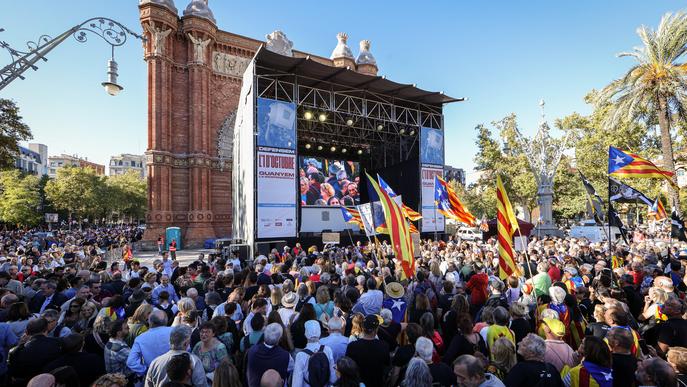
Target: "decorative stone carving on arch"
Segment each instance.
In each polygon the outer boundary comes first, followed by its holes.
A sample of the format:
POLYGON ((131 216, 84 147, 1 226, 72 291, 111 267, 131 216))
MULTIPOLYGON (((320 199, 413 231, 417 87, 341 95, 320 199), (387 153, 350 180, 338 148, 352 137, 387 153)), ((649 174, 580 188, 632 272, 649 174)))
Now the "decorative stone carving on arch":
POLYGON ((220 126, 218 132, 217 151, 220 167, 223 171, 226 164, 232 161, 233 144, 234 128, 236 117, 236 110, 232 110, 225 118, 220 126))

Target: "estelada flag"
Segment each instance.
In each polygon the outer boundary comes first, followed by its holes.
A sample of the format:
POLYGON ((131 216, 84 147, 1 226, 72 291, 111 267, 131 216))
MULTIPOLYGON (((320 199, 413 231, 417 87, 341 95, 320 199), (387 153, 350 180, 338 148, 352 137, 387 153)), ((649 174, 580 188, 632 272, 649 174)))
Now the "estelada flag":
POLYGON ((674 173, 670 171, 662 169, 658 167, 650 161, 639 156, 619 149, 609 145, 608 174, 615 176, 623 176, 639 178, 664 178, 672 185, 677 188, 673 180, 674 173))
POLYGON ((413 276, 415 271, 414 252, 414 248, 411 237, 408 223, 403 213, 402 209, 377 182, 370 175, 366 173, 368 181, 380 199, 384 212, 386 225, 396 259, 401 263, 402 271, 402 277, 409 278, 413 276))
POLYGON ((511 275, 521 275, 516 265, 513 244, 513 237, 518 229, 518 222, 500 177, 497 174, 497 234, 499 249, 499 277, 504 280, 511 275))
MULTIPOLYGON (((416 221, 422 219, 422 215, 405 204, 402 205, 402 209, 405 216, 407 218, 411 221, 416 221)), ((378 175, 378 179, 380 188, 387 192, 390 197, 394 199, 397 195, 393 189, 378 175)))
POLYGON ((476 218, 472 215, 458 198, 454 190, 439 176, 435 176, 435 201, 438 212, 449 218, 471 225, 476 225, 476 218))
POLYGON ((654 203, 650 206, 649 207, 648 214, 649 216, 653 216, 656 220, 661 220, 667 218, 667 213, 665 209, 659 196, 655 199, 654 203))
POLYGON ((364 230, 364 224, 362 220, 361 216, 358 210, 354 208, 349 208, 342 206, 341 209, 344 220, 346 223, 350 223, 358 225, 360 229, 364 230))

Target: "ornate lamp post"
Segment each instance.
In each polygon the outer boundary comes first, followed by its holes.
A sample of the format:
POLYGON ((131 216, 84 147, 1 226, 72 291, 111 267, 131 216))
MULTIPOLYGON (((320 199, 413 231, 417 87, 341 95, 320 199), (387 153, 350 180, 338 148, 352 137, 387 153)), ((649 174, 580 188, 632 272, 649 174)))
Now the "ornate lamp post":
MULTIPOLYGON (((79 42, 84 43, 88 40, 87 31, 100 37, 112 47, 112 55, 108 62, 107 80, 101 84, 110 95, 116 95, 124 88, 117 83, 117 64, 114 58, 114 48, 125 44, 128 34, 138 39, 145 40, 145 38, 129 29, 120 23, 108 18, 98 17, 89 19, 73 27, 54 38, 47 35, 42 35, 35 41, 27 42, 28 51, 22 51, 14 49, 6 41, 0 41, 0 47, 8 51, 13 61, 0 70, 0 91, 17 78, 24 80, 23 73, 29 69, 38 70, 36 63, 41 60, 47 61, 46 55, 71 35, 79 42)), ((0 28, 0 32, 5 30, 0 28)))
POLYGON ((561 231, 557 229, 553 221, 552 211, 553 195, 553 183, 556 171, 566 147, 569 137, 567 136, 561 140, 557 139, 553 139, 550 135, 550 129, 545 119, 544 108, 545 102, 541 99, 540 104, 542 112, 542 117, 537 134, 531 139, 524 138, 520 132, 516 130, 516 138, 526 155, 529 162, 530 169, 535 176, 538 188, 537 193, 538 201, 540 212, 540 220, 537 226, 537 235, 560 235, 561 231))

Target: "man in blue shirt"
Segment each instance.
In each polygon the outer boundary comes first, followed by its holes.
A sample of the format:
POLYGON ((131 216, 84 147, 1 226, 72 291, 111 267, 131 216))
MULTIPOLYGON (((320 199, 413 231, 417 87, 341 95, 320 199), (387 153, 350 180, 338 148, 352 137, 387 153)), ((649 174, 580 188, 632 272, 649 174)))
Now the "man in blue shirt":
POLYGON ((160 278, 161 284, 157 286, 153 289, 152 296, 152 301, 153 305, 157 305, 159 301, 159 296, 162 291, 167 291, 169 294, 169 300, 175 304, 180 300, 174 288, 170 283, 169 276, 164 273, 160 278))
POLYGON ((328 347, 332 350, 334 363, 337 363, 339 359, 345 355, 349 340, 347 337, 342 334, 344 327, 344 320, 339 317, 333 317, 328 320, 328 326, 329 334, 327 337, 320 339, 319 343, 328 347))
POLYGON ((131 351, 127 360, 127 366, 133 371, 139 375, 143 376, 154 359, 170 350, 170 335, 172 328, 166 326, 167 322, 167 317, 164 311, 159 310, 155 310, 150 314, 149 321, 149 325, 150 329, 136 338, 133 344, 131 351))

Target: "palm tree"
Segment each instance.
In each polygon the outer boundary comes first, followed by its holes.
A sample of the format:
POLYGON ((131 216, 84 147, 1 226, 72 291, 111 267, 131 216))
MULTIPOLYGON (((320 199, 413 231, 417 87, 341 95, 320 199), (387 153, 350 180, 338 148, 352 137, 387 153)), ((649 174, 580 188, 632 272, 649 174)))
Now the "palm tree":
MULTIPOLYGON (((619 53, 619 57, 630 56, 638 62, 621 78, 613 81, 598 94, 596 101, 597 107, 610 104, 612 110, 603 124, 609 128, 615 127, 620 121, 641 119, 651 123, 658 121, 661 133, 661 148, 663 156, 663 168, 675 173, 671 133, 674 118, 685 120, 687 104, 687 64, 676 62, 687 52, 687 15, 682 12, 673 14, 669 13, 663 16, 656 31, 642 25, 637 32, 644 46, 634 48, 633 52, 619 53)), ((679 209, 679 192, 670 186, 672 202, 674 206, 679 209)), ((677 179, 673 175, 673 181, 676 187, 677 179)))

